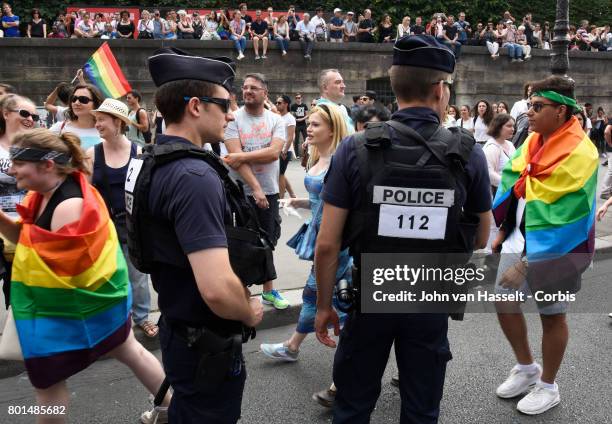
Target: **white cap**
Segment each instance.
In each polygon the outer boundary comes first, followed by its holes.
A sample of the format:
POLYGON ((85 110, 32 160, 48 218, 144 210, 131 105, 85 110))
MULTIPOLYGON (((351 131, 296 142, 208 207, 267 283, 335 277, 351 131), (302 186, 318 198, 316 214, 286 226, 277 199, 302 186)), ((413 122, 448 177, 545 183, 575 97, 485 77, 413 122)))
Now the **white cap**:
POLYGON ((342 12, 343 11, 339 8, 335 8, 333 12, 334 14, 338 12, 342 12))
POLYGON ((350 11, 346 13, 348 14, 346 15, 354 15, 354 12, 350 11))
POLYGON ((103 102, 99 107, 91 112, 92 114, 101 113, 105 113, 113 116, 120 119, 129 125, 131 121, 128 116, 129 112, 128 106, 124 103, 118 100, 107 98, 103 102))

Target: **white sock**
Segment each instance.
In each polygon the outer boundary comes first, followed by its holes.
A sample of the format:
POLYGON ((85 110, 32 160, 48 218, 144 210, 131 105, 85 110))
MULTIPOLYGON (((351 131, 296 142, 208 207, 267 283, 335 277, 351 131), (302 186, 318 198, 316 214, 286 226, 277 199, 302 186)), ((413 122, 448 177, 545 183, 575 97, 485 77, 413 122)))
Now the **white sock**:
POLYGON ((538 383, 539 386, 542 387, 555 391, 559 390, 558 389, 556 382, 551 384, 549 383, 544 382, 541 380, 539 380, 538 383))
POLYGON ((528 372, 535 371, 537 368, 537 366, 535 362, 527 365, 520 364, 517 364, 516 367, 520 372, 528 372))

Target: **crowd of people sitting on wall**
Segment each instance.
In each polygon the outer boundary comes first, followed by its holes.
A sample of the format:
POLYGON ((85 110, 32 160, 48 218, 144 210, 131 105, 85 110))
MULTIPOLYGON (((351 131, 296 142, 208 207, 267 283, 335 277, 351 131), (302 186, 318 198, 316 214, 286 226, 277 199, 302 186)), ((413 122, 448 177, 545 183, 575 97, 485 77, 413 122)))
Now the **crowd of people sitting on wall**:
MULTIPOLYGON (((467 21, 464 11, 456 16, 437 13, 429 18, 404 16, 401 22, 394 22, 388 13, 378 13, 376 20, 370 8, 358 13, 335 8, 331 15, 321 7, 317 7, 312 15, 306 12, 299 14, 292 5, 286 12, 275 12, 272 7, 252 13, 244 2, 235 9, 209 10, 179 10, 169 9, 162 13, 158 10, 118 10, 114 12, 100 12, 83 9, 61 12, 51 19, 45 20, 38 9, 32 9, 29 17, 23 19, 13 13, 10 4, 4 3, 2 7, 2 25, 0 37, 135 39, 179 39, 230 40, 234 42, 239 60, 244 58, 247 40, 252 40, 256 60, 267 59, 268 43, 277 43, 282 55, 286 55, 290 41, 300 41, 305 59, 309 59, 315 42, 341 42, 390 43, 406 35, 430 34, 451 47, 459 58, 462 45, 486 46, 493 59, 498 59, 500 48, 507 48, 509 60, 516 62, 530 59, 532 49, 550 49, 553 36, 550 22, 533 22, 532 14, 528 13, 520 20, 513 17, 510 11, 504 12, 502 16, 472 25, 467 21)), ((607 51, 612 50, 612 33, 609 25, 598 27, 583 19, 578 26, 570 26, 570 50, 607 51)))

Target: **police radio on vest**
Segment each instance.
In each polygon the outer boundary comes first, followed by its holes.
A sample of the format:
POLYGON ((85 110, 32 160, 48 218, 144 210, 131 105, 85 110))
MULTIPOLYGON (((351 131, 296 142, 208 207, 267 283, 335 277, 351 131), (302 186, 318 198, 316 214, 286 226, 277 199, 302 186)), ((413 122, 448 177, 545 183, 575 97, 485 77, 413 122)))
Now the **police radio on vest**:
POLYGON ((454 190, 442 189, 393 187, 385 186, 374 186, 373 199, 373 203, 380 203, 402 205, 424 206, 445 207, 451 207, 454 203, 454 190))

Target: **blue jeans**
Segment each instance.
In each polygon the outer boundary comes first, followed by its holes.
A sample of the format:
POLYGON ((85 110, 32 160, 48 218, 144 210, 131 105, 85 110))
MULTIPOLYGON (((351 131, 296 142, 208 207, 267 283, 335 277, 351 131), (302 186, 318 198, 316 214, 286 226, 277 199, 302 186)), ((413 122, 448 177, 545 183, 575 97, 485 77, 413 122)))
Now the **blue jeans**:
POLYGON ((446 41, 445 42, 445 43, 453 52, 456 58, 458 58, 460 57, 461 49, 461 43, 454 43, 446 41))
POLYGON ((278 46, 281 51, 287 51, 289 46, 289 40, 286 39, 280 36, 276 36, 275 38, 278 46))
POLYGON ((522 57, 522 53, 523 51, 520 45, 512 43, 508 43, 504 45, 508 50, 508 55, 510 59, 517 59, 522 57))
POLYGON ((245 51, 246 47, 246 38, 243 36, 239 38, 239 37, 235 35, 231 35, 230 39, 234 41, 234 44, 236 49, 238 53, 242 53, 245 51))
POLYGON ((302 38, 299 39, 303 52, 304 55, 311 55, 312 49, 313 49, 314 41, 313 41, 306 37, 302 38))
POLYGON ((133 296, 132 307, 132 316, 133 320, 137 325, 148 319, 151 301, 148 280, 148 275, 142 273, 135 268, 129 257, 127 244, 122 243, 121 245, 126 261, 128 269, 128 274, 132 289, 133 296))

